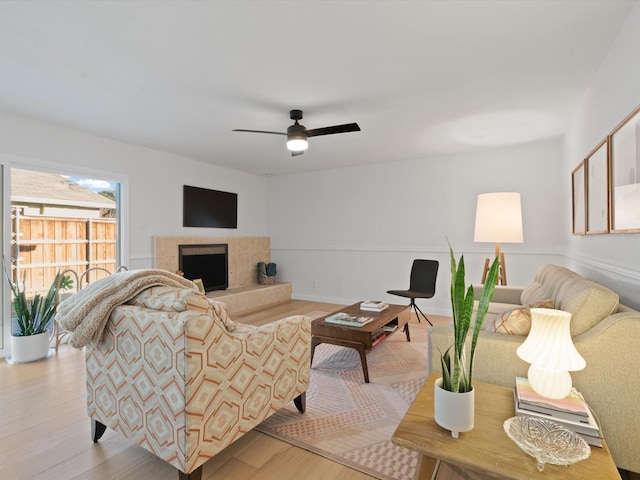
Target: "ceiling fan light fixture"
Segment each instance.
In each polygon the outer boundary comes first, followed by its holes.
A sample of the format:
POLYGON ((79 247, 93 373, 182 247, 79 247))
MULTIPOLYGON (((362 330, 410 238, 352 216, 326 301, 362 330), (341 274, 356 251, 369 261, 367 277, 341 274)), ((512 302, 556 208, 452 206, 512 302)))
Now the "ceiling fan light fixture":
POLYGON ((294 126, 292 124, 287 130, 287 147, 289 151, 297 152, 301 152, 307 150, 308 144, 306 128, 298 123, 296 119, 294 126))
POLYGON ((308 146, 308 141, 304 138, 290 138, 287 142, 287 147, 289 151, 303 151, 307 150, 308 146))
POLYGON ((290 110, 290 118, 294 120, 294 124, 288 127, 286 132, 240 129, 235 129, 232 131, 243 132, 282 135, 287 135, 287 148, 291 153, 292 156, 302 155, 308 148, 308 138, 335 134, 361 131, 359 125, 355 123, 336 125, 308 130, 304 125, 299 124, 299 120, 302 120, 303 116, 302 110, 290 110))

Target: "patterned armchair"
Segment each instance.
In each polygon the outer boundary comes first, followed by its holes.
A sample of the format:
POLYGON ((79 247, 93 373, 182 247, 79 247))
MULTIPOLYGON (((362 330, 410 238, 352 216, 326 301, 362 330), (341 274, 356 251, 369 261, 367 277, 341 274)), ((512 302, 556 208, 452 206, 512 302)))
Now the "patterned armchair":
POLYGON ((303 316, 294 316, 260 327, 236 324, 228 318, 225 306, 189 289, 162 286, 146 289, 126 304, 115 308, 108 321, 101 342, 95 347, 87 346, 86 358, 88 411, 92 424, 92 440, 97 442, 108 426, 177 468, 181 479, 200 479, 205 462, 277 410, 293 400, 300 411, 304 412, 305 393, 309 385, 310 362, 310 320, 303 316))

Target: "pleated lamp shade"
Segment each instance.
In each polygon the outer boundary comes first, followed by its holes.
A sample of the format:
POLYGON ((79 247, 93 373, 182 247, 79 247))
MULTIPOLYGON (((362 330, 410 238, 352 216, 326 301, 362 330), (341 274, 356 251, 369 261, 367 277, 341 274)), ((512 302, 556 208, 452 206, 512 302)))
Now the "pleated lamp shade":
POLYGON ((532 323, 530 332, 526 340, 517 350, 517 355, 523 360, 531 364, 528 373, 528 379, 534 391, 543 396, 550 398, 565 398, 571 390, 572 382, 569 372, 583 369, 587 364, 573 344, 570 333, 570 326, 571 314, 560 310, 541 308, 531 308, 532 323))

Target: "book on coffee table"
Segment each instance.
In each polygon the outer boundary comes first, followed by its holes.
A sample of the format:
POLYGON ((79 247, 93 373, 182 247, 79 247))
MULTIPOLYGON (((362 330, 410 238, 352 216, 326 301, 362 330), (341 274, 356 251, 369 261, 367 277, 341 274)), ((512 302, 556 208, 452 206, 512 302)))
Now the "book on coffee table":
POLYGON ((349 326, 360 327, 372 321, 373 321, 374 317, 368 316, 356 315, 340 312, 325 318, 325 322, 349 326))
POLYGON ((359 308, 364 311, 380 312, 388 308, 389 306, 386 302, 369 300, 361 303, 359 308))
POLYGON ((386 332, 382 332, 372 337, 372 348, 380 343, 387 337, 387 333, 386 332))

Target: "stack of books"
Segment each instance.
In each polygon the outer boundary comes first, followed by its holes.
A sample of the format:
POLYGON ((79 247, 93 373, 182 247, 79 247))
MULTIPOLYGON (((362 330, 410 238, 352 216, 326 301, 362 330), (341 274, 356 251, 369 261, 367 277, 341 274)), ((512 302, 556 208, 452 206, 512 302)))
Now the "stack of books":
POLYGON ((368 301, 361 302, 360 307, 361 310, 366 311, 380 312, 384 310, 390 306, 386 303, 381 301, 376 301, 370 300, 368 301))
POLYGON ((542 396, 535 392, 526 378, 516 377, 516 382, 514 393, 516 415, 522 415, 545 419, 558 424, 582 436, 589 445, 602 447, 602 433, 590 409, 581 394, 574 388, 567 397, 560 399, 552 399, 542 396))
POLYGON ((374 347, 381 342, 388 336, 387 332, 382 329, 373 334, 372 337, 372 348, 374 347))
POLYGON ((341 312, 338 313, 325 318, 325 322, 330 323, 343 325, 356 327, 360 327, 374 320, 374 318, 370 316, 355 315, 341 312))

